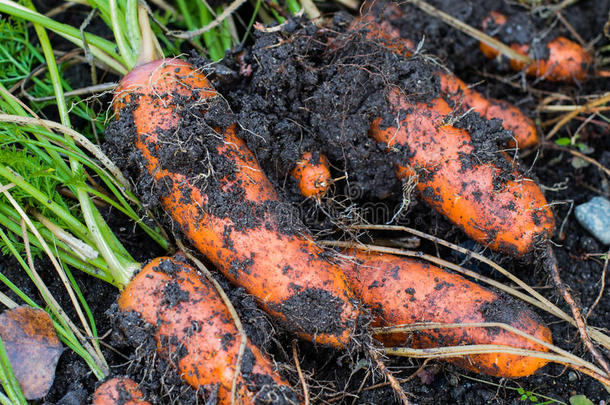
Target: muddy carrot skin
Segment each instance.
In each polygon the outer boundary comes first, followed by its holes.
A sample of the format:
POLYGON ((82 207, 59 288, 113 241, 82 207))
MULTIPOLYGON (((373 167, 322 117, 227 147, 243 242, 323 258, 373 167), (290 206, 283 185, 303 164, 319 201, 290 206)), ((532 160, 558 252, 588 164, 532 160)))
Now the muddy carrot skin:
POLYGON ((534 122, 528 117, 516 106, 506 101, 492 98, 487 98, 477 91, 472 89, 464 82, 454 75, 445 73, 439 73, 439 77, 441 81, 441 88, 448 98, 456 103, 462 103, 477 112, 483 117, 489 120, 494 119, 498 119, 502 120, 502 126, 514 134, 514 140, 509 142, 509 146, 523 149, 533 147, 537 145, 539 140, 534 122))
MULTIPOLYGON (((143 267, 122 292, 118 300, 119 309, 124 312, 132 311, 140 315, 141 319, 154 327, 157 350, 161 355, 172 359, 181 378, 194 388, 217 387, 218 404, 231 404, 231 392, 241 337, 226 306, 212 285, 193 269, 180 253, 170 257, 156 258, 143 267)), ((299 399, 285 380, 274 370, 273 365, 256 347, 248 341, 236 387, 236 397, 240 403, 252 404, 257 400, 283 404, 299 403, 299 399)))
MULTIPOLYGON (((372 252, 345 252, 353 255, 353 259, 344 261, 342 267, 359 299, 370 308, 374 319, 373 326, 392 326, 422 322, 447 323, 468 323, 497 322, 507 324, 547 343, 552 343, 551 332, 532 311, 513 298, 489 290, 458 275, 413 259, 372 252)), ((471 328, 430 329, 408 333, 379 334, 375 336, 387 347, 431 348, 445 346, 485 344, 501 345, 530 350, 549 351, 544 346, 501 328, 471 328)), ((501 353, 486 353, 454 358, 448 360, 470 371, 498 377, 516 378, 530 375, 547 363, 544 359, 501 353)))
POLYGON ((311 152, 304 152, 291 171, 291 174, 297 182, 300 191, 303 196, 308 198, 311 197, 318 199, 325 195, 331 182, 330 165, 328 159, 323 155, 319 155, 319 159, 315 160, 311 152))
MULTIPOLYGON (((495 118, 502 120, 502 126, 514 134, 514 142, 509 143, 511 147, 528 148, 538 145, 538 137, 536 127, 533 121, 518 108, 510 103, 505 101, 486 97, 479 92, 470 88, 467 84, 450 72, 441 70, 437 72, 440 82, 441 90, 449 100, 453 101, 457 105, 462 105, 472 109, 484 118, 491 120, 495 118)), ((372 16, 368 15, 356 20, 352 25, 352 29, 364 28, 368 32, 367 37, 406 57, 410 57, 415 46, 410 40, 401 37, 398 29, 385 21, 378 23, 372 16)))
POLYGON ((441 97, 427 102, 410 102, 398 88, 389 91, 388 100, 393 115, 400 118, 399 126, 394 123, 384 125, 381 118, 376 119, 371 126, 370 135, 376 140, 385 144, 389 150, 403 149, 404 162, 396 170, 398 176, 403 179, 412 176, 418 176, 417 187, 423 199, 430 205, 457 225, 476 241, 492 248, 517 256, 521 256, 533 250, 539 240, 547 240, 552 234, 554 223, 553 215, 541 190, 535 182, 516 171, 503 155, 498 154, 497 161, 480 162, 468 131, 444 124, 452 109, 441 97), (506 163, 500 169, 499 163, 506 163))
POLYGON ((156 184, 164 185, 165 191, 161 197, 161 204, 195 247, 207 257, 233 283, 243 287, 254 296, 265 310, 280 320, 292 331, 304 338, 317 343, 339 347, 345 346, 349 341, 359 313, 358 307, 342 273, 337 265, 328 261, 323 250, 315 244, 305 227, 294 228, 298 220, 290 216, 291 211, 278 198, 270 182, 263 172, 253 154, 236 134, 235 124, 199 135, 215 143, 206 150, 219 163, 213 169, 217 184, 207 187, 196 186, 194 180, 200 173, 182 173, 164 166, 160 158, 166 152, 164 143, 158 140, 164 135, 179 130, 182 119, 176 105, 185 101, 200 103, 201 110, 218 96, 203 74, 184 61, 173 59, 154 62, 138 67, 124 78, 116 92, 114 104, 117 115, 130 113, 136 130, 135 145, 143 157, 144 167, 156 184))
MULTIPOLYGON (((562 36, 559 36, 547 44, 549 55, 544 59, 539 59, 527 67, 524 62, 510 58, 510 65, 513 70, 517 71, 521 71, 525 69, 527 75, 550 81, 559 81, 568 82, 581 81, 587 78, 589 67, 593 64, 593 59, 592 55, 577 43, 562 36)), ((485 28, 492 22, 499 26, 503 25, 507 22, 507 18, 503 14, 493 11, 483 22, 483 28, 485 28)), ((482 42, 479 45, 481 51, 487 58, 491 59, 495 58, 500 54, 497 50, 482 42)), ((508 45, 514 50, 523 55, 528 55, 530 48, 530 44, 519 44, 515 43, 508 45)))
POLYGON ((149 401, 144 400, 142 392, 140 391, 136 382, 126 377, 115 377, 106 381, 97 388, 92 397, 92 405, 151 405, 149 401))

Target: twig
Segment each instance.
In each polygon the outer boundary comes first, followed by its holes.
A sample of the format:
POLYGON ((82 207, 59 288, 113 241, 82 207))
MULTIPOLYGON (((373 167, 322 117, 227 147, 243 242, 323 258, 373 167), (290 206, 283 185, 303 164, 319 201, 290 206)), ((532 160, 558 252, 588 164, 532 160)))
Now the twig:
POLYGON ((354 0, 335 0, 339 3, 348 8, 352 10, 356 10, 360 7, 360 3, 358 1, 354 0))
POLYGON ((568 366, 584 373, 592 377, 604 385, 609 385, 610 379, 606 373, 599 369, 595 368, 597 372, 587 367, 574 363, 564 356, 551 354, 544 352, 515 348, 510 346, 489 344, 483 344, 481 345, 470 345, 420 349, 416 349, 405 347, 391 347, 382 349, 385 354, 404 357, 421 358, 431 358, 442 359, 451 358, 469 355, 505 353, 518 356, 533 357, 544 359, 568 366))
POLYGON ((543 262, 545 269, 550 272, 553 280, 556 286, 571 310, 574 318, 577 324, 577 328, 583 342, 589 351, 605 371, 608 374, 610 374, 610 368, 606 360, 593 344, 589 335, 586 329, 586 324, 579 307, 566 287, 560 278, 557 260, 550 245, 547 249, 543 262))
POLYGON ((321 15, 320 11, 319 10, 312 0, 301 0, 301 4, 308 18, 312 20, 318 19, 321 15))
MULTIPOLYGON (((403 379, 399 379, 400 384, 401 383, 405 383, 409 381, 415 377, 419 372, 423 370, 426 365, 433 359, 430 358, 425 358, 420 367, 408 377, 403 379)), ((364 388, 363 390, 365 391, 372 390, 383 387, 390 384, 388 383, 390 382, 382 382, 384 383, 380 383, 364 388)))
POLYGON ((358 389, 351 403, 351 405, 355 405, 359 398, 359 396, 363 389, 366 382, 371 374, 371 370, 367 370, 367 372, 362 380, 361 384, 360 384, 358 389))
POLYGON ((243 4, 247 0, 235 0, 218 16, 211 22, 205 26, 201 28, 195 30, 189 31, 171 31, 167 32, 167 35, 182 39, 187 39, 189 40, 202 34, 212 29, 221 24, 226 17, 231 14, 243 4))
POLYGON ((18 306, 18 304, 9 297, 3 293, 1 291, 0 294, 0 302, 8 308, 14 308, 18 306))
POLYGON ((563 117, 557 123, 545 137, 548 140, 554 135, 566 124, 571 120, 578 115, 583 112, 588 111, 593 108, 604 104, 610 101, 610 93, 607 93, 597 99, 590 102, 570 112, 563 117))
POLYGON ((585 321, 589 317, 594 309, 598 304, 602 297, 604 293, 605 285, 605 280, 608 268, 608 266, 610 259, 610 250, 606 253, 606 257, 605 259, 601 277, 600 280, 601 285, 599 294, 585 316, 585 321))
POLYGON ((293 357, 298 374, 300 381, 302 385, 304 396, 304 405, 309 405, 310 401, 308 387, 301 369, 297 349, 297 341, 293 339, 292 343, 292 347, 293 357))
POLYGON ((396 379, 387 368, 384 362, 380 358, 378 354, 375 349, 370 349, 369 354, 375 362, 380 370, 385 376, 393 389, 400 399, 403 405, 409 405, 411 404, 406 395, 404 391, 396 379))
POLYGON ((436 8, 422 0, 404 0, 408 3, 415 5, 423 11, 432 16, 440 18, 449 25, 473 37, 495 49, 502 54, 511 59, 517 60, 526 64, 527 65, 531 65, 534 61, 527 56, 517 52, 503 43, 479 30, 436 8))
POLYGON ((177 247, 183 252, 188 259, 192 261, 205 276, 214 287, 227 307, 240 334, 240 345, 238 355, 236 361, 234 374, 231 391, 231 405, 236 404, 236 397, 237 379, 241 371, 241 367, 246 346, 247 340, 247 336, 237 312, 223 289, 204 264, 193 255, 189 251, 184 245, 181 240, 177 239, 176 242, 177 247))
POLYGON ((604 166, 596 160, 578 151, 571 148, 561 146, 556 144, 552 142, 545 142, 542 144, 546 147, 553 149, 561 150, 569 153, 596 166, 603 171, 610 177, 610 169, 604 166))
MULTIPOLYGON (((113 90, 117 87, 117 83, 113 82, 109 82, 85 87, 71 91, 65 92, 64 95, 66 97, 79 96, 87 94, 91 94, 100 93, 113 90)), ((49 96, 45 97, 30 97, 30 101, 37 102, 42 102, 46 101, 55 100, 56 96, 49 96)))

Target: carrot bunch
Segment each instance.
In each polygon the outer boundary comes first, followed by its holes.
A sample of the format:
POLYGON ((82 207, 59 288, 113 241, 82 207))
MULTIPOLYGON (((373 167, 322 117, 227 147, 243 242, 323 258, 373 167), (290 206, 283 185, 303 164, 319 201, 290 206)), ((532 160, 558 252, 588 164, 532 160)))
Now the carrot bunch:
MULTIPOLYGON (((135 131, 133 142, 144 160, 143 172, 164 190, 161 201, 164 208, 196 248, 202 253, 232 282, 254 296, 265 310, 303 338, 321 344, 343 347, 350 341, 360 311, 340 269, 326 258, 324 251, 314 243, 310 235, 292 216, 287 219, 281 214, 290 212, 280 200, 252 153, 238 136, 234 122, 198 135, 206 142, 205 153, 214 163, 213 185, 193 181, 201 173, 183 173, 172 167, 172 145, 167 135, 180 131, 185 116, 193 116, 220 99, 203 74, 186 62, 176 59, 154 61, 138 67, 124 78, 115 93, 114 107, 118 117, 132 120, 135 131), (195 104, 194 109, 178 108, 186 102, 195 104)), ((231 116, 226 107, 219 114, 231 116)))
MULTIPOLYGON (((581 81, 587 78, 589 69, 593 62, 593 56, 579 44, 562 36, 559 36, 545 44, 549 54, 543 58, 536 59, 531 65, 527 66, 523 61, 511 58, 509 62, 512 69, 516 71, 520 71, 525 70, 527 75, 532 76, 550 81, 564 81, 568 82, 581 81)), ((492 11, 482 22, 483 29, 488 29, 493 25, 499 28, 509 22, 506 16, 496 11, 492 11)), ((482 42, 480 44, 480 50, 487 58, 492 59, 498 57, 499 53, 496 49, 482 42)), ((530 44, 525 44, 513 43, 508 45, 517 52, 523 55, 527 55, 530 51, 530 44)))
MULTIPOLYGON (((537 131, 533 121, 515 106, 506 101, 486 97, 482 94, 471 88, 464 82, 452 73, 445 70, 440 70, 435 73, 439 76, 441 90, 446 97, 457 105, 462 105, 478 113, 484 118, 490 120, 495 118, 501 120, 504 128, 514 134, 514 141, 511 146, 516 146, 520 148, 527 148, 537 145, 538 141, 537 131)), ((371 13, 355 19, 350 26, 350 30, 365 30, 367 38, 407 58, 411 56, 415 47, 411 40, 401 37, 399 29, 394 27, 387 21, 377 21, 371 13)), ((394 5, 386 5, 399 19, 403 12, 394 5)))

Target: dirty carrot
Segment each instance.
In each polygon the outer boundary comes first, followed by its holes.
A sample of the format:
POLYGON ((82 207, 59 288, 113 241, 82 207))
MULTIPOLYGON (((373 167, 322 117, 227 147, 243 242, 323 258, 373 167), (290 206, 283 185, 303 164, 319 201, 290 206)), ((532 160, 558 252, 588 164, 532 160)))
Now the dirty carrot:
MULTIPOLYGON (((511 68, 516 71, 525 70, 527 75, 551 81, 564 81, 568 82, 581 81, 587 78, 589 68, 593 62, 593 56, 579 44, 562 36, 558 36, 546 44, 546 48, 549 54, 545 57, 536 59, 531 65, 526 66, 524 62, 513 59, 509 61, 511 68)), ((508 22, 507 16, 493 10, 482 22, 483 29, 487 29, 492 23, 496 26, 502 26, 508 22)), ((500 54, 497 50, 482 42, 479 45, 481 51, 487 58, 491 59, 495 58, 500 54)), ((509 46, 520 54, 527 55, 530 51, 530 44, 522 44, 514 43, 509 46)))
MULTIPOLYGON (((171 257, 156 258, 143 267, 122 292, 118 300, 119 309, 125 313, 133 311, 154 328, 157 350, 160 354, 172 359, 181 377, 195 389, 216 386, 219 404, 231 404, 231 392, 240 344, 240 334, 226 306, 214 288, 192 267, 180 253, 171 257), (182 353, 178 358, 171 358, 175 353, 182 353)), ((245 403, 254 403, 255 399, 265 402, 276 400, 280 403, 299 403, 298 397, 274 369, 273 364, 248 340, 243 358, 247 365, 242 367, 236 381, 236 397, 245 403)))
MULTIPOLYGON (((485 97, 483 94, 471 88, 464 82, 452 73, 444 70, 439 70, 437 74, 440 80, 441 90, 447 98, 457 104, 473 110, 486 119, 502 119, 502 126, 514 134, 514 142, 509 143, 511 147, 528 148, 537 145, 538 141, 537 131, 534 122, 518 108, 507 101, 485 97)), ((355 20, 352 24, 352 29, 364 28, 367 32, 367 37, 392 50, 406 57, 411 57, 415 45, 408 39, 401 37, 399 30, 386 21, 377 22, 370 14, 355 20)), ((394 13, 402 13, 399 9, 395 8, 394 13)))
POLYGON ((296 181, 302 195, 307 198, 312 197, 318 199, 325 195, 332 180, 329 167, 329 162, 325 155, 319 154, 316 160, 311 152, 305 152, 296 163, 294 168, 291 170, 291 174, 296 181))
POLYGON ((92 398, 92 405, 151 405, 150 402, 143 399, 143 395, 135 381, 126 377, 113 377, 100 385, 95 391, 92 398))
MULTIPOLYGON (((545 342, 552 343, 551 332, 534 313, 518 300, 487 289, 458 275, 434 266, 412 259, 381 253, 357 251, 345 251, 349 257, 342 263, 342 268, 358 298, 370 308, 374 318, 373 326, 389 326, 419 323, 505 323, 545 342)), ((463 327, 459 328, 431 329, 411 332, 395 332, 374 336, 387 347, 407 346, 413 348, 431 348, 446 346, 492 344, 530 350, 549 351, 546 347, 511 332, 498 328, 463 327)), ((488 353, 452 358, 448 360, 470 371, 498 377, 515 378, 531 375, 548 362, 543 359, 504 353, 488 353)))
POLYGON ((411 102, 397 87, 389 90, 388 99, 391 115, 402 117, 397 125, 394 119, 386 125, 380 117, 373 121, 369 134, 376 140, 385 144, 389 150, 404 150, 402 163, 396 169, 397 174, 402 180, 417 175, 417 187, 423 199, 430 205, 457 225, 476 241, 492 248, 520 256, 532 251, 539 241, 546 241, 552 234, 554 223, 553 215, 539 186, 532 180, 519 173, 503 154, 499 153, 486 157, 476 149, 468 132, 445 123, 453 110, 441 97, 425 102, 411 102))
POLYGON ((328 261, 323 249, 317 246, 307 230, 292 213, 289 205, 281 201, 250 150, 236 133, 236 126, 229 110, 202 73, 186 62, 176 59, 153 61, 136 68, 122 80, 115 94, 114 107, 119 118, 118 125, 131 132, 129 141, 134 144, 143 160, 141 175, 151 177, 160 195, 161 204, 196 248, 201 252, 233 283, 244 288, 255 297, 264 309, 301 337, 320 344, 343 347, 350 341, 359 311, 344 277, 337 265, 328 261), (222 122, 210 128, 203 116, 208 113, 222 122), (205 167, 189 167, 189 163, 208 161, 205 167), (200 153, 194 157, 187 154, 200 153))

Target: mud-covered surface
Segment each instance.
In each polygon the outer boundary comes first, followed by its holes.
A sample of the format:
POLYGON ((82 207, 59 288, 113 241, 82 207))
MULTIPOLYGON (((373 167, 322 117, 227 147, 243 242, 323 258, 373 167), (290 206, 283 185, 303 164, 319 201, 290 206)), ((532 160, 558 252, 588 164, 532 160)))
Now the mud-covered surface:
MULTIPOLYGON (((240 124, 239 133, 253 151, 282 199, 290 202, 305 224, 321 238, 352 238, 419 250, 451 260, 486 276, 505 281, 491 269, 439 245, 398 233, 381 232, 369 234, 349 229, 348 225, 365 221, 407 225, 487 255, 517 275, 563 309, 569 312, 538 260, 522 261, 485 250, 419 200, 417 194, 396 179, 394 165, 405 150, 390 153, 367 136, 372 119, 381 116, 390 123, 397 117, 384 113, 389 82, 411 89, 413 100, 424 101, 438 96, 439 85, 433 73, 439 60, 484 94, 513 102, 539 123, 557 116, 535 110, 540 101, 553 92, 562 92, 575 104, 582 104, 586 95, 610 90, 607 79, 596 78, 578 85, 540 83, 511 71, 506 62, 487 61, 478 50, 478 41, 403 3, 401 19, 386 15, 404 36, 423 43, 423 50, 415 58, 403 59, 356 33, 342 33, 351 20, 348 14, 336 15, 332 27, 321 31, 301 22, 289 22, 280 33, 255 33, 256 43, 229 57, 212 77, 240 124), (335 183, 321 203, 302 199, 289 171, 304 151, 322 152, 329 158, 335 183)), ((572 207, 600 194, 610 199, 608 180, 594 164, 584 165, 568 153, 545 145, 533 152, 519 155, 520 167, 540 181, 558 222, 553 240, 562 276, 587 313, 600 294, 603 257, 607 249, 576 223, 572 207)), ((527 404, 518 390, 534 391, 541 403, 549 397, 567 403, 571 395, 584 394, 597 405, 610 402, 610 396, 601 385, 583 374, 555 365, 548 365, 532 377, 515 380, 504 380, 467 373, 445 362, 394 358, 387 362, 398 377, 406 379, 402 387, 416 404, 527 404)), ((101 281, 74 273, 96 319, 99 333, 114 350, 102 349, 115 375, 129 375, 141 384, 149 399, 157 403, 204 403, 205 396, 197 397, 192 389, 181 384, 167 360, 155 354, 156 345, 150 327, 144 327, 137 318, 129 319, 131 338, 121 341, 116 332, 106 336, 113 326, 111 307, 118 292, 101 281)), ((360 352, 348 355, 300 341, 296 348, 313 403, 393 404, 393 392, 374 371, 374 365, 360 352)), ((487 32, 505 41, 544 43, 557 34, 575 38, 557 17, 525 14, 524 2, 441 0, 429 2, 477 28, 489 12, 496 9, 509 16, 509 23, 501 28, 490 26, 487 32)), ((291 384, 302 390, 291 349, 293 337, 259 308, 252 297, 215 273, 235 306, 251 340, 272 357, 291 384)), ((61 357, 54 386, 45 400, 45 404, 86 404, 97 383, 84 362, 68 349, 61 357)), ((609 0, 584 0, 562 10, 562 16, 585 41, 595 41, 596 49, 608 43, 601 32, 610 8, 609 0)), ((228 169, 225 162, 198 160, 206 146, 197 136, 202 121, 185 118, 185 127, 168 162, 189 164, 189 176, 217 165, 228 169), (188 139, 190 148, 179 148, 188 139)), ((610 167, 608 125, 596 116, 587 126, 576 120, 555 136, 569 136, 579 129, 579 141, 592 150, 588 155, 606 168, 610 167)), ((473 130, 480 157, 498 160, 497 152, 506 136, 495 123, 483 122, 471 112, 455 124, 473 130)), ((137 259, 143 261, 164 254, 144 234, 115 214, 105 213, 120 238, 137 259)), ((112 154, 135 181, 139 194, 151 208, 157 207, 162 190, 156 189, 150 178, 137 179, 135 168, 142 164, 141 156, 117 147, 112 154)), ((551 328, 556 345, 591 361, 573 328, 542 312, 536 311, 551 328)), ((610 301, 607 290, 588 316, 590 325, 605 327, 610 319, 610 301)), ((33 296, 37 296, 15 262, 5 257, 2 261, 3 272, 33 296)), ((505 307, 485 308, 492 319, 511 319, 505 307)), ((54 292, 63 288, 50 271, 42 273, 54 292)), ((232 200, 220 204, 225 213, 238 216, 232 200)), ((211 113, 204 117, 209 128, 227 116, 213 117, 211 113)), ((245 228, 257 226, 256 216, 246 216, 245 228)), ((58 292, 61 305, 70 311, 68 299, 58 292)), ((118 130, 129 135, 129 122, 118 130)), ((210 66, 207 61, 194 59, 197 64, 210 66)), ((169 294, 178 301, 185 298, 178 294, 169 294)), ((544 52, 543 46, 533 47, 534 52, 544 52)), ((160 213, 170 230, 172 223, 160 213)), ((51 268, 42 260, 37 267, 51 268)))

